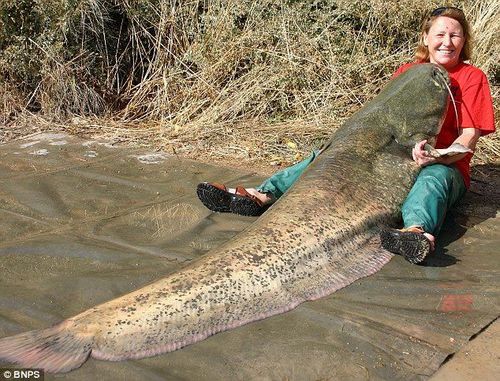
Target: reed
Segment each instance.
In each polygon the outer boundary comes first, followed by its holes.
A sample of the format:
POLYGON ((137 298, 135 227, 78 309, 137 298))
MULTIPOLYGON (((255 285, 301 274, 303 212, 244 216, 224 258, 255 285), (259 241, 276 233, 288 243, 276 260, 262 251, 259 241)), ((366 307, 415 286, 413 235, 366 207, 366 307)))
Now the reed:
MULTIPOLYGON (((428 10, 443 4, 433 0, 194 0, 190 1, 73 0, 5 0, 0 5, 0 134, 0 139, 5 140, 37 130, 55 128, 86 136, 111 138, 116 141, 149 146, 192 157, 230 160, 234 159, 287 165, 301 158, 319 144, 353 112, 376 94, 400 64, 411 60, 421 22, 428 10)), ((454 2, 468 14, 475 37, 474 64, 483 69, 489 77, 498 116, 499 72, 500 1, 470 0, 454 2)), ((484 162, 498 162, 499 140, 496 134, 481 141, 476 158, 484 162)))

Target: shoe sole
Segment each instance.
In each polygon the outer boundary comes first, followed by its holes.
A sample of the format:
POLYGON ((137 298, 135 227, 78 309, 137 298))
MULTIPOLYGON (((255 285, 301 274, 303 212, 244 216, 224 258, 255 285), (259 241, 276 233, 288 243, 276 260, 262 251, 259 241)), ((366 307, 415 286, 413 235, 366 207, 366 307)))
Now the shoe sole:
POLYGON ((409 262, 414 264, 421 263, 426 258, 430 251, 431 245, 428 239, 422 233, 406 232, 402 232, 394 229, 392 230, 382 230, 380 234, 381 242, 381 246, 392 253, 403 256, 409 262))
POLYGON ((216 187, 208 183, 202 183, 197 186, 197 195, 200 200, 203 204, 206 207, 210 210, 216 212, 231 212, 230 206, 232 199, 231 194, 216 187))

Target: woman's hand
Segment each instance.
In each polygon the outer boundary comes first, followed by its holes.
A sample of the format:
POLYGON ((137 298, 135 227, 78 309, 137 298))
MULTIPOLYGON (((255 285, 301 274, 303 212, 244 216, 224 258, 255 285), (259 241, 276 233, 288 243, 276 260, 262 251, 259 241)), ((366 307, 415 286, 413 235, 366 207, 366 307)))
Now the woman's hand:
POLYGON ((416 163, 418 166, 422 167, 439 162, 438 159, 430 155, 430 153, 425 150, 424 147, 427 142, 427 140, 423 140, 423 141, 416 143, 413 149, 412 150, 412 155, 413 159, 416 163))
MULTIPOLYGON (((424 149, 427 140, 423 140, 423 141, 416 143, 412 151, 412 156, 417 165, 421 167, 438 163, 446 165, 450 165, 455 162, 460 160, 470 154, 468 153, 457 154, 455 155, 436 158, 424 149)), ((453 143, 459 143, 468 148, 474 150, 477 142, 481 134, 480 130, 473 128, 461 128, 458 136, 453 143)))

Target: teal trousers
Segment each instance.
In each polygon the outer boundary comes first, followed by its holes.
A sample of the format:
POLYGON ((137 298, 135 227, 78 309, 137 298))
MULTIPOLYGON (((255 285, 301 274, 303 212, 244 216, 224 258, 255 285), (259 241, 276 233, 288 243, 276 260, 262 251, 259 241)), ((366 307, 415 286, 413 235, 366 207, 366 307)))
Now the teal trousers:
POLYGON ((276 199, 280 198, 295 182, 300 176, 311 162, 319 155, 320 151, 319 150, 313 152, 310 156, 292 166, 279 171, 265 181, 258 187, 256 189, 263 193, 269 193, 276 199))
POLYGON ((435 164, 422 168, 402 207, 402 216, 405 227, 419 226, 425 231, 437 236, 442 225, 447 211, 465 194, 466 190, 465 184, 462 176, 458 169, 453 166, 448 166, 440 164, 435 164))
MULTIPOLYGON (((438 234, 444 220, 447 210, 463 196, 466 190, 462 175, 455 167, 436 164, 422 168, 402 207, 402 216, 405 227, 419 226, 425 231, 434 235, 438 234)), ((265 181, 257 188, 260 192, 269 193, 276 199, 280 198, 293 184, 300 176, 307 167, 318 155, 320 151, 315 151, 309 157, 294 165, 278 172, 265 181)))

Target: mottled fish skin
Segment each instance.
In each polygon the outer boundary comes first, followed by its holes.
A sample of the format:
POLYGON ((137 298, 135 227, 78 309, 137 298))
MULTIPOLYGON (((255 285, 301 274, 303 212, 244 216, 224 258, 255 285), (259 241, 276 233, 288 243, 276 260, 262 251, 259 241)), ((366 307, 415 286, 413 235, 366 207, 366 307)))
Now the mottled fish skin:
POLYGON ((119 360, 144 357, 175 350, 219 332, 292 309, 304 301, 320 298, 378 270, 393 256, 380 248, 377 231, 380 225, 393 223, 418 171, 409 154, 411 146, 418 141, 438 134, 447 105, 447 95, 444 84, 447 80, 447 73, 433 64, 416 66, 389 83, 385 89, 334 133, 324 152, 317 158, 290 191, 251 226, 232 239, 181 270, 136 291, 90 309, 48 329, 28 332, 0 340, 0 359, 27 367, 44 369, 51 372, 65 372, 80 366, 90 356, 98 359, 119 360))

